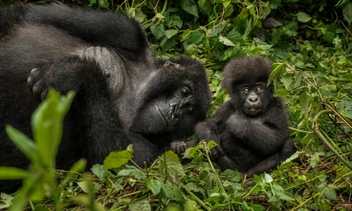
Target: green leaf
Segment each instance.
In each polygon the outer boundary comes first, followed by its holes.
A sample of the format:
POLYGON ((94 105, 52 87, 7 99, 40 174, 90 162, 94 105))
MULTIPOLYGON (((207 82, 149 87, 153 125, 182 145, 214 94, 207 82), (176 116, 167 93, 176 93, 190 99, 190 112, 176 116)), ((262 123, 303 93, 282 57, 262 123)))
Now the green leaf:
POLYGON ((160 161, 158 166, 159 168, 159 174, 164 176, 168 175, 169 176, 176 176, 180 177, 185 175, 185 173, 183 169, 183 167, 177 154, 170 150, 160 156, 159 161, 160 161))
POLYGON ((228 169, 226 170, 220 174, 220 178, 224 179, 222 180, 227 180, 229 181, 238 183, 242 181, 242 174, 236 171, 235 171, 228 169))
POLYGON ((165 31, 164 26, 163 24, 159 24, 158 26, 152 25, 150 28, 150 29, 152 33, 155 37, 155 38, 159 40, 165 35, 165 31))
POLYGON ((343 15, 345 19, 348 23, 350 25, 352 21, 352 2, 347 3, 342 9, 343 15))
POLYGON ((339 102, 335 103, 336 107, 340 110, 338 111, 342 113, 341 114, 351 119, 352 119, 352 107, 351 100, 345 97, 339 102))
POLYGON ((146 179, 146 187, 151 190, 154 196, 155 196, 160 193, 161 187, 162 185, 160 181, 159 180, 151 179, 147 178, 149 179, 146 179))
POLYGON ((215 142, 216 141, 210 140, 211 141, 207 142, 207 148, 212 149, 217 146, 219 145, 215 142))
POLYGON ((62 133, 63 127, 63 120, 65 115, 68 111, 71 104, 74 96, 74 92, 70 91, 66 96, 61 96, 60 93, 52 89, 51 89, 48 96, 45 101, 43 101, 33 114, 32 120, 32 124, 34 140, 36 141, 40 159, 42 164, 46 167, 54 167, 56 154, 58 149, 59 144, 61 140, 62 133))
POLYGON ((5 193, 1 193, 1 198, 4 203, 5 204, 0 204, 0 210, 2 210, 9 207, 10 205, 11 207, 12 202, 14 198, 14 197, 5 193))
POLYGON ((219 41, 225 45, 228 46, 233 46, 234 48, 235 45, 232 41, 225 37, 220 35, 219 37, 219 41))
POLYGON ((273 182, 273 178, 271 177, 272 176, 266 173, 264 173, 264 182, 270 184, 268 183, 272 183, 273 182))
POLYGON ((166 37, 169 39, 174 36, 178 33, 178 30, 172 29, 170 30, 166 30, 165 33, 166 37))
POLYGON ((162 196, 175 201, 182 201, 184 200, 182 192, 179 187, 169 184, 162 184, 161 187, 161 194, 162 196))
POLYGON ((105 170, 111 169, 118 168, 128 163, 129 160, 133 158, 133 152, 129 151, 131 150, 125 149, 127 150, 117 151, 111 152, 104 160, 103 165, 105 170))
POLYGON ((103 165, 95 164, 97 165, 93 165, 91 169, 92 173, 97 176, 100 180, 103 180, 108 175, 108 171, 104 169, 104 166, 103 165))
POLYGON ((140 10, 142 9, 136 9, 135 12, 134 20, 135 18, 137 22, 141 23, 145 20, 147 16, 140 10))
POLYGON ((298 21, 305 23, 311 20, 311 17, 307 14, 303 12, 299 12, 298 11, 297 16, 298 21))
POLYGON ((97 193, 101 187, 101 185, 97 183, 91 181, 85 180, 86 181, 77 182, 78 186, 86 193, 92 193, 90 192, 97 193))
POLYGON ((197 6, 193 0, 181 0, 181 5, 182 9, 190 14, 191 14, 196 17, 198 17, 198 10, 197 6))
POLYGON ((327 190, 326 188, 325 195, 326 196, 328 200, 335 200, 337 196, 336 193, 336 191, 332 188, 328 188, 327 190))
POLYGON ((20 180, 25 179, 29 176, 29 172, 25 170, 16 168, 14 167, 10 167, 0 166, 0 180, 20 180))
POLYGON ((123 177, 128 176, 132 176, 139 180, 142 180, 146 178, 146 176, 144 172, 139 169, 135 168, 137 167, 132 166, 132 168, 128 169, 123 169, 118 172, 117 176, 123 177))
POLYGON ((129 210, 144 211, 150 211, 152 210, 148 200, 146 198, 142 198, 132 202, 129 206, 129 210))
POLYGON ((35 162, 39 161, 39 153, 37 147, 34 142, 21 132, 12 127, 8 125, 7 124, 5 129, 9 137, 16 146, 30 161, 35 162))
POLYGON ((110 4, 108 0, 98 0, 98 3, 100 8, 109 9, 109 6, 110 4))
POLYGON ((197 145, 197 146, 189 148, 188 147, 184 153, 183 159, 184 158, 190 158, 188 159, 194 158, 195 155, 200 148, 201 150, 201 146, 199 145, 197 145))
POLYGON ((97 0, 89 0, 89 6, 92 6, 97 3, 97 0))
POLYGON ((203 196, 206 196, 206 190, 205 192, 204 188, 201 187, 195 183, 193 182, 189 182, 191 183, 188 183, 185 185, 190 191, 195 192, 201 193, 203 196))

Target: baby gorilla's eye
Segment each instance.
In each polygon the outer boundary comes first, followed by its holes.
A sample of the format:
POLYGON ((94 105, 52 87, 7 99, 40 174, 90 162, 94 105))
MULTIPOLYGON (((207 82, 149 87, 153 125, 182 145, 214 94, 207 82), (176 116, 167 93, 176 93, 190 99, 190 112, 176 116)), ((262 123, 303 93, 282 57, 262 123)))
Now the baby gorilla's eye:
POLYGON ((256 87, 256 93, 258 93, 262 92, 262 88, 260 87, 256 87))
POLYGON ((244 88, 242 92, 245 94, 248 94, 250 92, 249 88, 244 88))

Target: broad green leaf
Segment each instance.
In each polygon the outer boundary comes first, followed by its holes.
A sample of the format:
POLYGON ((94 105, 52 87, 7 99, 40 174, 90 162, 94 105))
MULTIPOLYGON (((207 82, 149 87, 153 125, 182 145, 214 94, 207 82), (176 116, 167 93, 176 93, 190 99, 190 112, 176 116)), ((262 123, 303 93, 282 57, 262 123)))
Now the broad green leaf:
POLYGON ((219 41, 225 45, 228 46, 233 46, 234 48, 235 45, 232 41, 227 38, 223 36, 219 36, 219 41))
POLYGON ((29 176, 29 172, 25 170, 12 167, 0 166, 0 180, 20 180, 25 179, 29 176))
POLYGON ((86 164, 87 163, 85 159, 83 159, 83 158, 75 162, 71 168, 70 167, 69 171, 76 172, 81 172, 85 170, 86 164))
POLYGON ((103 180, 108 175, 108 171, 106 169, 105 170, 103 165, 95 164, 97 165, 93 165, 91 169, 92 173, 97 176, 100 180, 103 180))
POLYGON ((347 3, 342 9, 343 15, 345 19, 348 23, 349 24, 351 24, 352 22, 352 2, 347 3))
POLYGON ((126 176, 132 176, 139 180, 142 180, 146 178, 146 176, 144 172, 139 169, 137 169, 137 168, 133 166, 132 168, 128 169, 123 169, 118 172, 117 176, 125 177, 126 176))
POLYGON ((351 100, 345 97, 339 102, 337 102, 335 103, 336 107, 340 110, 338 111, 342 113, 341 114, 351 119, 352 119, 352 105, 351 100))
POLYGON ((142 9, 136 9, 135 12, 134 20, 135 18, 137 22, 141 23, 145 20, 147 16, 140 10, 142 9))
POLYGON ((142 198, 132 202, 129 206, 129 210, 144 211, 150 211, 152 210, 148 200, 146 198, 142 198))
POLYGON ((311 20, 311 17, 307 14, 303 12, 299 12, 298 11, 297 16, 298 21, 305 23, 311 20))
POLYGON ((220 174, 220 178, 224 179, 222 180, 227 180, 229 181, 238 183, 242 181, 242 174, 238 172, 233 170, 228 169, 226 170, 220 174))
POLYGON ((215 142, 216 141, 210 140, 211 141, 207 142, 207 148, 212 149, 217 146, 219 145, 215 142))
POLYGON ((97 2, 97 0, 89 0, 89 6, 92 6, 96 4, 97 2))
POLYGON ((264 173, 264 182, 269 184, 270 183, 274 182, 273 181, 273 179, 270 174, 264 173))
POLYGON ((189 182, 191 183, 188 183, 185 185, 190 191, 195 192, 201 193, 204 196, 206 196, 206 190, 200 186, 193 182, 189 182))
POLYGON ((165 34, 165 32, 164 25, 162 24, 157 25, 159 26, 152 25, 150 28, 151 32, 152 32, 156 39, 160 40, 165 34))
POLYGON ((169 39, 174 36, 178 33, 178 30, 172 29, 170 30, 166 30, 165 33, 166 37, 169 39))
POLYGON ((177 203, 171 202, 170 204, 169 202, 163 211, 182 211, 185 209, 182 209, 181 205, 177 203))
POLYGON ((90 192, 96 193, 100 190, 101 186, 101 185, 95 182, 90 181, 86 180, 85 181, 77 182, 78 186, 86 193, 92 193, 90 192))
POLYGON ((1 193, 1 198, 4 203, 0 204, 0 210, 4 210, 4 209, 9 207, 10 205, 11 207, 12 202, 14 198, 14 197, 5 193, 1 193))
POLYGON ((184 200, 182 192, 179 187, 175 186, 176 185, 166 184, 162 184, 161 187, 161 191, 160 193, 162 196, 175 201, 179 201, 179 202, 184 200))
POLYGON ((146 183, 145 183, 147 188, 151 190, 154 196, 155 196, 160 193, 161 187, 161 182, 159 180, 151 179, 147 178, 149 179, 146 179, 146 183))
POLYGON ((128 150, 116 151, 112 152, 105 158, 103 163, 104 169, 108 170, 109 169, 118 168, 128 163, 129 160, 133 158, 133 152, 127 149, 128 150))
POLYGON ((158 166, 159 168, 159 174, 164 176, 168 175, 169 176, 177 177, 176 176, 180 177, 185 175, 183 168, 183 167, 177 154, 170 150, 160 156, 159 161, 160 161, 158 166))
POLYGON ((188 159, 194 158, 195 155, 200 148, 201 150, 201 146, 199 145, 197 145, 197 146, 189 148, 188 147, 184 153, 183 159, 184 158, 190 158, 188 159))
POLYGON ((108 0, 98 0, 99 7, 101 8, 108 9, 110 4, 108 0))
POLYGON ((195 15, 193 16, 198 17, 198 8, 194 1, 192 0, 180 0, 182 9, 190 14, 195 15))
POLYGON ((326 196, 328 200, 335 200, 337 196, 336 193, 336 191, 332 188, 327 188, 325 192, 325 196, 326 196))
POLYGON ((39 153, 37 147, 34 142, 21 132, 12 127, 8 125, 6 125, 6 131, 9 137, 16 146, 29 160, 33 162, 37 162, 40 160, 39 157, 39 153))

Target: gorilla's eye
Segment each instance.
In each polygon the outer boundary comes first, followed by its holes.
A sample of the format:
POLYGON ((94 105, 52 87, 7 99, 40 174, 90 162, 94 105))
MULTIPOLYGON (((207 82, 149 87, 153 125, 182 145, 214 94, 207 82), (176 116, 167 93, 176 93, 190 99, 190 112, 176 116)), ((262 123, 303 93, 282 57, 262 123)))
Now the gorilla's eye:
POLYGON ((189 106, 188 109, 188 110, 191 114, 193 111, 193 107, 189 106))
POLYGON ((243 91, 244 94, 248 94, 250 92, 249 88, 244 88, 243 91))
POLYGON ((258 93, 262 92, 262 88, 260 87, 256 87, 256 93, 258 93))
POLYGON ((185 87, 183 88, 182 89, 182 93, 184 96, 188 96, 190 93, 190 92, 189 88, 185 87))

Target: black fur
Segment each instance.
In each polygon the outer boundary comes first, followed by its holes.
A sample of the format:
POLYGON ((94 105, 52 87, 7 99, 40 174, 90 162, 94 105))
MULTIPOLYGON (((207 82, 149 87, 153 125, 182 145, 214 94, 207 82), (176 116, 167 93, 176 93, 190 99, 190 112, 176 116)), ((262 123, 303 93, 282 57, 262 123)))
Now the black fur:
MULTIPOLYGON (((100 163, 112 151, 125 149, 130 144, 134 145, 134 160, 139 164, 152 161, 169 147, 171 142, 189 135, 194 131, 194 126, 200 121, 204 120, 210 104, 210 94, 204 66, 198 61, 184 57, 169 60, 157 59, 149 47, 143 31, 138 23, 121 14, 109 12, 99 12, 77 8, 70 8, 60 4, 48 5, 18 5, 0 12, 0 145, 0 165, 9 165, 25 169, 29 162, 16 148, 8 138, 4 130, 5 125, 10 124, 32 138, 30 122, 32 113, 37 107, 41 100, 46 97, 49 87, 53 87, 65 95, 70 90, 76 90, 76 96, 64 122, 64 132, 57 159, 57 168, 67 169, 78 159, 84 157, 88 162, 88 169, 92 164, 100 163)), ((0 191, 13 190, 13 183, 0 183, 0 191)))
POLYGON ((187 147, 192 146, 201 140, 213 140, 220 145, 211 150, 212 156, 218 163, 223 170, 228 169, 235 169, 251 176, 266 172, 280 164, 284 160, 294 153, 293 143, 289 136, 288 121, 282 102, 279 98, 273 96, 273 86, 266 86, 267 81, 272 69, 270 61, 260 56, 253 57, 244 57, 235 59, 229 62, 224 69, 224 76, 223 85, 229 92, 231 99, 220 107, 211 119, 200 123, 196 127, 197 140, 189 142, 173 143, 173 147, 176 152, 181 153, 187 147))

